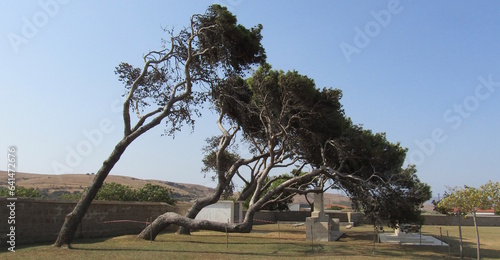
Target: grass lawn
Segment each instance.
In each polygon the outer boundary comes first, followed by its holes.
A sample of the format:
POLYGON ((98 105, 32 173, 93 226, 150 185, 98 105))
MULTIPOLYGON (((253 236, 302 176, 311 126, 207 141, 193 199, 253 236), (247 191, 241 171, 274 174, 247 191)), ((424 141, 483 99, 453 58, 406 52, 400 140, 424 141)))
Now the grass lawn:
MULTIPOLYGON (((369 259, 375 258, 382 259, 390 258, 411 259, 436 259, 449 258, 449 247, 433 246, 403 246, 391 244, 376 244, 375 255, 373 255, 373 228, 369 226, 360 226, 347 230, 340 228, 346 233, 338 242, 317 242, 313 243, 305 241, 305 227, 294 228, 288 224, 281 224, 279 233, 277 224, 255 226, 253 232, 249 234, 229 234, 226 246, 226 234, 222 233, 206 231, 193 232, 191 236, 178 235, 171 233, 162 234, 153 242, 137 239, 134 235, 102 239, 95 239, 77 240, 73 245, 73 249, 63 249, 55 248, 49 245, 35 245, 23 247, 16 247, 16 253, 1 251, 0 259, 152 259, 270 259, 279 258, 283 259, 302 258, 369 259)), ((500 258, 500 227, 480 227, 481 252, 484 259, 500 258)), ((475 258, 476 249, 474 227, 463 227, 464 249, 466 258, 475 258)), ((446 231, 449 233, 452 258, 459 258, 458 227, 442 226, 443 240, 447 242, 446 231)), ((422 234, 440 237, 439 226, 424 226, 422 234)))

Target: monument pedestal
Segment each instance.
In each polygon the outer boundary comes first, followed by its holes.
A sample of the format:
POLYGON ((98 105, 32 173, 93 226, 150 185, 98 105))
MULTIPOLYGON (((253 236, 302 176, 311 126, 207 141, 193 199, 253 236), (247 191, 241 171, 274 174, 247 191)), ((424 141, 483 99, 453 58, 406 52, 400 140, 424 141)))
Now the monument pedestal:
POLYGON ((326 242, 331 241, 336 241, 344 234, 340 230, 340 223, 339 219, 333 219, 326 215, 324 211, 323 200, 323 193, 315 193, 314 198, 314 209, 310 217, 306 218, 306 241, 322 241, 326 242))

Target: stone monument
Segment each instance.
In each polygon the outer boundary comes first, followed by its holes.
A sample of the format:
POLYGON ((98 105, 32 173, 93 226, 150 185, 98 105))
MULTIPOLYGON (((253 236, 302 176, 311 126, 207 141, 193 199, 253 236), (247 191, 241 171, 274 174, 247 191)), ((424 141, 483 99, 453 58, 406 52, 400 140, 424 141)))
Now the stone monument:
POLYGON ((306 240, 321 241, 337 241, 341 237, 343 233, 339 230, 339 219, 333 219, 328 216, 324 211, 324 206, 323 193, 319 192, 314 194, 314 205, 313 210, 311 213, 311 217, 306 218, 306 240))

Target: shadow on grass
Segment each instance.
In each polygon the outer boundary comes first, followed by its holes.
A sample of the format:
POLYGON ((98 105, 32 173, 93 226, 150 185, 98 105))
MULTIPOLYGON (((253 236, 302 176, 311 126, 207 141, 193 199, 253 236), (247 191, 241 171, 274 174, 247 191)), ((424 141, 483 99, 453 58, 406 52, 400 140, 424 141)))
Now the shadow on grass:
MULTIPOLYGON (((27 244, 16 245, 16 250, 18 250, 35 247, 49 247, 54 246, 55 240, 54 238, 54 241, 46 242, 38 242, 27 244)), ((108 237, 104 238, 78 238, 73 240, 73 245, 74 243, 83 244, 88 244, 99 243, 104 242, 109 239, 111 239, 114 237, 108 237)), ((0 249, 4 249, 1 247, 0 245, 0 249)))
POLYGON ((155 249, 133 248, 126 248, 112 249, 98 248, 94 249, 86 248, 73 248, 72 250, 78 251, 93 252, 107 252, 111 251, 122 252, 132 252, 130 253, 139 252, 149 252, 164 253, 187 254, 199 254, 218 255, 223 254, 228 255, 243 256, 241 255, 248 256, 268 257, 275 256, 279 251, 275 251, 271 253, 262 253, 254 251, 255 252, 244 252, 222 251, 223 250, 217 251, 210 251, 202 250, 198 251, 192 250, 180 250, 171 248, 165 249, 155 249))
MULTIPOLYGON (((451 256, 460 257, 460 242, 459 237, 453 237, 449 236, 449 244, 447 237, 443 237, 442 241, 450 245, 451 256)), ((471 242, 463 241, 463 256, 467 258, 477 258, 477 245, 475 242, 471 242)), ((500 249, 496 249, 484 248, 484 244, 481 244, 481 258, 495 258, 500 259, 500 249)), ((441 238, 437 236, 433 236, 439 239, 441 238)), ((447 246, 445 250, 448 250, 447 246)))
MULTIPOLYGON (((157 243, 181 244, 186 243, 201 244, 210 245, 208 244, 219 245, 224 245, 226 244, 225 240, 224 242, 204 241, 174 241, 158 240, 157 243)), ((228 245, 266 245, 270 244, 269 241, 256 242, 252 241, 247 242, 239 241, 237 242, 233 241, 229 241, 228 245)), ((275 239, 276 245, 284 245, 299 246, 303 246, 303 244, 301 243, 288 242, 289 241, 287 240, 281 240, 275 239), (286 242, 282 242, 284 241, 288 241, 286 242)), ((272 239, 266 238, 268 239, 266 240, 274 240, 272 239)))

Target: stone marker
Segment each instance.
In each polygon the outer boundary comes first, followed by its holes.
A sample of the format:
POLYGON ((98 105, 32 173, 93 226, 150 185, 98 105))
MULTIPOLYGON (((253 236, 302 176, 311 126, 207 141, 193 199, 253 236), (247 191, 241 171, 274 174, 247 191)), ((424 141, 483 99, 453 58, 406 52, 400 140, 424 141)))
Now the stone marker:
POLYGON ((318 191, 319 192, 314 194, 314 205, 313 210, 311 213, 311 217, 306 218, 306 240, 321 241, 335 241, 339 239, 343 234, 340 230, 340 223, 339 219, 333 219, 328 216, 324 211, 324 204, 323 193, 318 191))

